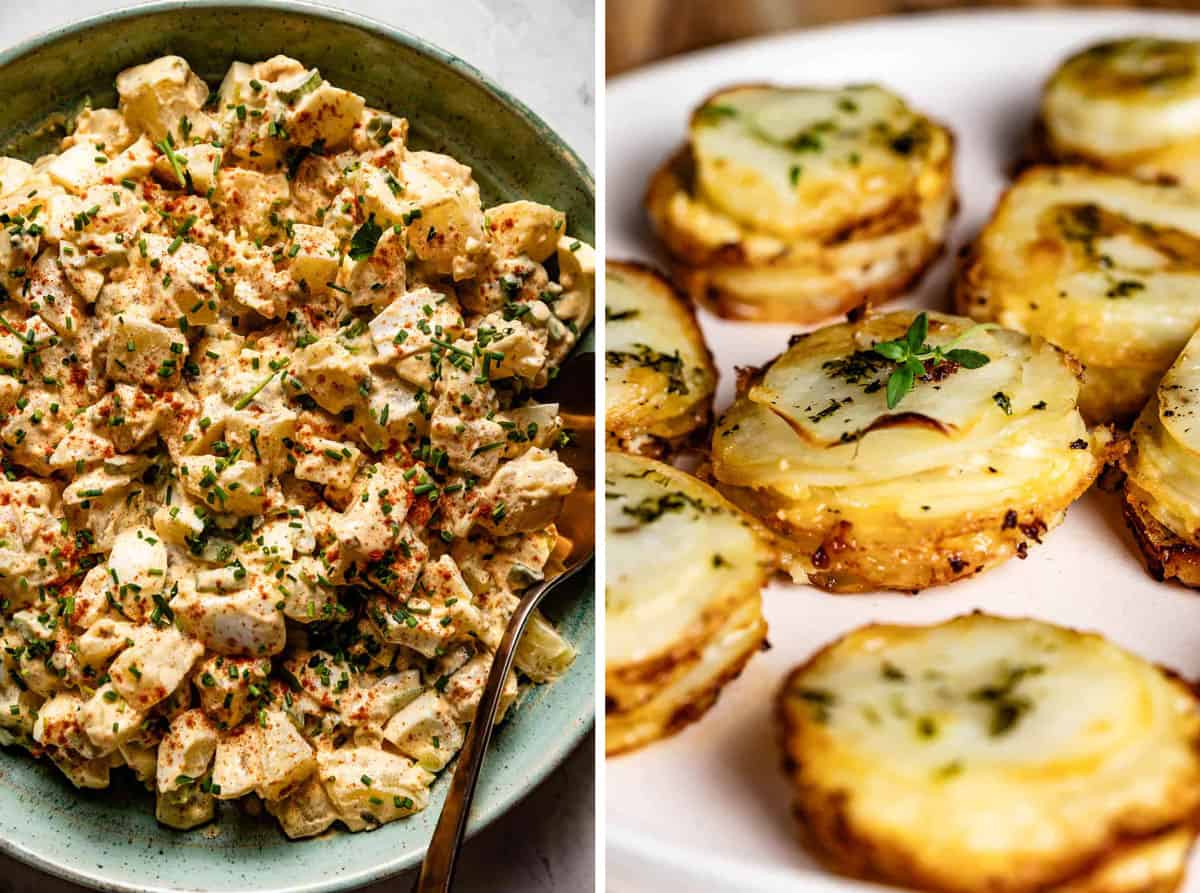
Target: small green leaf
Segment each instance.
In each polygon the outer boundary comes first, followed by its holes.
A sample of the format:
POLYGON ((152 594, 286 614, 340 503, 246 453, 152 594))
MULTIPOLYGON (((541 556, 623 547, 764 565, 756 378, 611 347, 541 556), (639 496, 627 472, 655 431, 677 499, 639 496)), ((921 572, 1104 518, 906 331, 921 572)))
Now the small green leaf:
POLYGON ((925 367, 922 361, 916 357, 910 356, 905 362, 905 366, 909 373, 913 376, 914 380, 922 377, 925 373, 925 367))
POLYGON ((373 212, 353 235, 348 252, 349 257, 353 260, 361 260, 371 256, 383 232, 382 227, 376 223, 373 212))
POLYGON ((906 345, 900 342, 892 341, 879 343, 874 346, 874 352, 890 360, 897 362, 902 362, 908 357, 908 350, 906 345))
POLYGON ((920 352, 925 341, 928 331, 928 318, 926 313, 923 311, 915 317, 906 334, 905 339, 910 353, 915 354, 920 352))
POLYGON ((888 380, 886 394, 888 409, 893 409, 912 388, 914 378, 911 371, 905 365, 892 373, 888 380))
POLYGON ((988 356, 980 352, 968 349, 954 349, 946 352, 946 358, 951 361, 956 363, 966 369, 977 369, 987 364, 991 360, 988 356))

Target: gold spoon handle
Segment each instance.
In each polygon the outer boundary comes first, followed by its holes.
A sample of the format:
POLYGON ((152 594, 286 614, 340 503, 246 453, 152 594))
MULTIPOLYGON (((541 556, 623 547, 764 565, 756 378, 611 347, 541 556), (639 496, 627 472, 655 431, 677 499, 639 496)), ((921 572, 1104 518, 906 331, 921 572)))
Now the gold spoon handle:
POLYGON ((421 867, 414 893, 449 893, 482 763, 491 737, 505 682, 511 669, 520 638, 533 612, 545 595, 572 576, 587 561, 580 561, 553 580, 533 588, 523 596, 512 616, 494 656, 486 684, 456 764, 448 793, 421 867))

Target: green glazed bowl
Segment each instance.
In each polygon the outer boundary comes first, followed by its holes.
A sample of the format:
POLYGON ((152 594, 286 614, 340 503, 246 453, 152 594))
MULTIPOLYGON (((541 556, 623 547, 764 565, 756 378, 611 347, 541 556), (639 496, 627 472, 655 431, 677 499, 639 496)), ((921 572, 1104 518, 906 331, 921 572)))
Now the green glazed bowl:
MULTIPOLYGON (((98 17, 35 38, 0 54, 0 153, 32 159, 55 145, 63 120, 89 96, 96 107, 115 104, 114 78, 120 70, 170 52, 184 57, 214 88, 232 60, 257 61, 282 52, 318 69, 334 83, 364 95, 369 104, 408 117, 412 144, 448 153, 473 167, 487 203, 523 197, 551 204, 567 213, 570 233, 594 242, 594 182, 582 161, 531 111, 464 61, 406 33, 358 16, 296 2, 221 2, 217 0, 170 0, 98 17)), ((252 890, 261 893, 308 893, 347 889, 389 876, 420 861, 439 812, 449 777, 441 775, 428 810, 370 833, 332 832, 310 841, 288 842, 270 817, 255 818, 225 803, 215 824, 188 832, 171 831, 155 823, 152 796, 124 775, 107 791, 76 791, 57 770, 16 749, 0 749, 0 850, 52 874, 100 889, 136 893, 252 890)), ((555 685, 533 687, 495 735, 475 801, 471 830, 478 830, 532 789, 568 754, 594 722, 594 581, 590 575, 571 592, 554 598, 547 611, 580 652, 570 672, 555 685)))

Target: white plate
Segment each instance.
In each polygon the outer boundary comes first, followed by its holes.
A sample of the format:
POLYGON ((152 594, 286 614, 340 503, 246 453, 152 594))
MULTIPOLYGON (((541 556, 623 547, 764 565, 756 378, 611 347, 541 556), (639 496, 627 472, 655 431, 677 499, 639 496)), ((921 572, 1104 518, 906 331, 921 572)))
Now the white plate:
MULTIPOLYGON (((1154 582, 1144 570, 1112 496, 1094 490, 1070 510, 1067 520, 1023 561, 1013 560, 978 577, 917 595, 831 596, 811 588, 772 584, 764 600, 772 650, 756 656, 705 718, 673 738, 607 763, 608 878, 613 891, 811 890, 820 891, 870 889, 824 873, 797 843, 772 720, 773 700, 784 674, 837 634, 871 621, 932 622, 979 608, 1000 615, 1033 616, 1080 628, 1099 630, 1122 645, 1193 678, 1200 676, 1200 593, 1154 582)), ((607 249, 610 257, 653 260, 657 257, 640 202, 652 169, 682 141, 690 109, 718 87, 742 81, 837 85, 876 81, 891 87, 953 129, 958 139, 957 180, 963 204, 944 258, 905 305, 947 309, 954 254, 989 215, 1026 136, 1043 80, 1067 54, 1098 39, 1137 33, 1200 38, 1200 16, 1126 12, 1001 13, 914 16, 790 34, 691 55, 611 81, 607 93, 607 249)), ((782 351, 793 326, 725 322, 703 313, 701 321, 722 373, 718 410, 732 399, 734 366, 761 364, 782 351)), ((1187 890, 1200 890, 1200 857, 1194 859, 1187 890)))

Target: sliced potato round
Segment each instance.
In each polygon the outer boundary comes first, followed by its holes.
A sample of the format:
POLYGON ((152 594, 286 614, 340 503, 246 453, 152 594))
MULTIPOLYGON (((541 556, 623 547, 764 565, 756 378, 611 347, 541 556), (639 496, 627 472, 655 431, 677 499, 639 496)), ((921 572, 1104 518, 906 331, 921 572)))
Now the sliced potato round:
POLYGON ((957 286, 959 312, 1049 339, 1077 357, 1086 367, 1079 404, 1089 421, 1128 421, 1142 408, 1161 376, 1200 323, 1200 304, 1194 297, 1200 282, 1200 204, 1187 192, 1081 168, 1038 168, 1027 170, 1007 192, 966 258, 957 286))
POLYGON ((890 214, 896 204, 910 203, 925 190, 942 191, 952 148, 950 133, 908 107, 901 98, 875 85, 841 89, 744 86, 717 92, 693 113, 690 126, 690 143, 696 166, 696 192, 707 204, 750 229, 784 239, 815 238, 826 240, 890 214))
POLYGON ((606 459, 605 487, 607 524, 606 645, 606 746, 609 754, 633 749, 671 734, 702 716, 763 642, 767 628, 761 612, 761 589, 772 566, 772 552, 754 523, 707 485, 676 468, 642 457, 610 452, 606 459))
POLYGON ((712 448, 713 472, 723 493, 787 540, 792 551, 787 563, 794 574, 830 591, 915 590, 959 579, 1018 555, 1060 521, 1068 505, 1081 495, 1116 449, 1108 429, 1089 430, 1075 406, 1079 385, 1074 362, 1051 344, 1007 330, 977 326, 960 317, 928 313, 928 331, 921 350, 966 351, 926 360, 912 390, 889 409, 889 385, 900 364, 874 350, 877 344, 906 338, 918 316, 902 310, 824 328, 794 340, 789 350, 746 382, 732 407, 717 421, 712 448))
POLYGON ((1099 637, 1035 621, 974 614, 927 627, 876 625, 863 627, 834 642, 788 676, 777 702, 789 772, 805 840, 838 869, 856 876, 914 888, 961 893, 1170 890, 1181 874, 1200 806, 1200 709, 1187 684, 1099 637))
POLYGON ((613 449, 663 458, 709 425, 717 374, 691 305, 654 270, 638 264, 609 260, 606 267, 606 370, 605 375, 607 444, 613 449))
POLYGON ((1200 42, 1144 37, 1133 37, 1098 44, 1073 55, 1058 69, 1047 84, 1042 97, 1040 122, 1046 149, 1055 159, 1083 162, 1146 179, 1200 187, 1200 42))
POLYGON ((953 140, 948 131, 908 108, 899 98, 876 86, 829 90, 755 86, 731 88, 712 97, 693 114, 688 144, 653 176, 645 203, 653 223, 674 259, 676 277, 690 295, 728 317, 814 322, 871 300, 883 300, 904 289, 940 251, 946 228, 956 206, 953 184, 953 140))
POLYGON ((1124 485, 1125 517, 1141 548, 1149 570, 1158 579, 1176 579, 1190 586, 1200 587, 1200 413, 1200 336, 1194 335, 1166 374, 1131 429, 1131 448, 1122 463, 1127 477, 1124 485))

